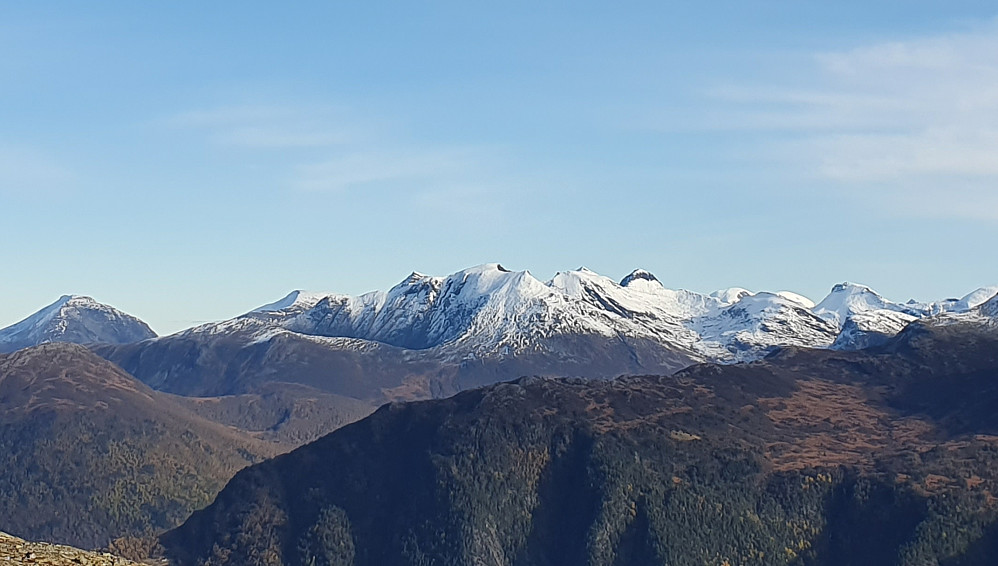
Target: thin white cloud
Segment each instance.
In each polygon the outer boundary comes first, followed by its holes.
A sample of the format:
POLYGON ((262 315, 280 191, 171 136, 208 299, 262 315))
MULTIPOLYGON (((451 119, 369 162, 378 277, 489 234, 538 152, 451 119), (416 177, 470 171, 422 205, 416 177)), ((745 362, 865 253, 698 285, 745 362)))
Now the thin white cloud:
POLYGON ((328 108, 301 108, 267 105, 234 105, 184 112, 169 118, 163 122, 171 128, 203 132, 209 142, 219 146, 241 148, 267 149, 328 147, 347 143, 354 137, 353 128, 343 116, 328 108))
POLYGON ((868 199, 873 198, 903 213, 942 217, 998 220, 998 206, 975 206, 973 202, 995 204, 994 194, 998 194, 998 23, 993 22, 965 32, 870 45, 843 51, 812 55, 806 67, 793 70, 796 78, 787 77, 785 86, 738 85, 715 88, 707 93, 722 106, 715 115, 702 124, 707 129, 758 132, 767 136, 788 135, 793 141, 775 142, 758 153, 868 199))
POLYGON ((356 112, 334 107, 300 107, 292 105, 271 105, 233 104, 223 106, 179 113, 163 121, 158 125, 202 136, 205 144, 237 152, 272 153, 267 165, 276 169, 276 176, 286 179, 285 189, 307 193, 341 193, 377 190, 393 192, 410 205, 423 212, 459 209, 466 212, 479 208, 494 208, 491 195, 496 189, 485 189, 501 184, 495 173, 504 169, 498 164, 504 159, 496 148, 443 146, 411 139, 381 119, 369 119, 356 112))
POLYGON ((402 183, 413 189, 449 183, 475 175, 478 159, 472 151, 420 149, 411 148, 402 150, 386 151, 373 149, 334 156, 322 161, 301 165, 297 169, 293 185, 301 191, 338 192, 359 188, 368 187, 387 182, 402 183))

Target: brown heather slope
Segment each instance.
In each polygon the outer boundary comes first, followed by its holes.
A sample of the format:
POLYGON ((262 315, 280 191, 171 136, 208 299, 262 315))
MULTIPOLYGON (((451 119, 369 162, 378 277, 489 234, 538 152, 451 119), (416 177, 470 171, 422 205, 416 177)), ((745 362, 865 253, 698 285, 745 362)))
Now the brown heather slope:
POLYGON ((85 348, 70 344, 48 344, 0 356, 0 529, 19 536, 89 548, 102 547, 119 536, 150 536, 181 523, 192 511, 207 504, 239 468, 285 451, 281 445, 261 440, 245 432, 202 418, 173 396, 156 392, 85 348))
POLYGON ((161 539, 179 565, 508 565, 515 566, 622 565, 973 566, 993 564, 998 547, 998 363, 998 331, 993 326, 968 324, 937 327, 917 323, 881 349, 855 353, 788 349, 761 362, 732 366, 701 365, 668 377, 631 377, 608 381, 530 378, 467 392, 442 400, 390 405, 305 447, 240 472, 209 506, 161 539))

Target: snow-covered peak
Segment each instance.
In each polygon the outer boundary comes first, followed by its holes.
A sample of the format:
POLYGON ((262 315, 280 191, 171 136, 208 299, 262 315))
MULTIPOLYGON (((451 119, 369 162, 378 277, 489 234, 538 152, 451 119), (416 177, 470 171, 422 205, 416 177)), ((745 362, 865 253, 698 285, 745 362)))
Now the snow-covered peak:
POLYGON ((91 297, 75 295, 63 295, 53 303, 43 308, 21 321, 4 329, 0 330, 0 342, 6 337, 16 334, 34 331, 43 328, 50 321, 60 313, 62 309, 72 302, 78 305, 83 305, 96 302, 91 297))
POLYGON ((608 290, 621 287, 614 280, 603 276, 584 267, 580 267, 578 270, 562 272, 558 272, 545 286, 560 292, 568 297, 579 298, 586 296, 588 290, 598 289, 604 292, 608 290))
POLYGON ((651 272, 641 269, 636 269, 620 281, 620 286, 642 291, 651 292, 657 291, 663 288, 662 284, 651 272))
POLYGON ((856 313, 879 310, 903 310, 893 303, 885 299, 867 286, 846 282, 835 285, 829 294, 819 303, 813 309, 815 313, 841 327, 850 316, 856 313))
POLYGON ((800 305, 808 309, 812 309, 817 305, 810 299, 800 294, 789 291, 777 291, 775 294, 783 298, 800 305))
POLYGON ((774 309, 787 308, 807 308, 802 305, 799 300, 792 299, 779 293, 765 292, 757 292, 759 293, 744 295, 729 309, 739 309, 752 314, 757 315, 774 309))
POLYGON ((753 295, 753 293, 746 289, 738 287, 733 287, 726 289, 718 290, 711 293, 709 296, 716 299, 724 305, 730 305, 738 302, 744 297, 753 295))
POLYGON ((969 293, 957 301, 945 307, 945 310, 951 312, 966 312, 982 305, 998 295, 998 286, 989 286, 979 288, 969 293))
POLYGON ((721 295, 727 299, 738 297, 736 301, 718 310, 692 320, 691 324, 700 336, 700 342, 694 346, 704 354, 706 358, 721 361, 746 361, 759 358, 775 348, 787 346, 826 347, 830 346, 839 330, 835 325, 817 316, 795 296, 766 292, 752 293, 735 291, 721 295))
POLYGON ((300 290, 296 290, 279 300, 259 307, 250 311, 260 313, 281 311, 294 308, 299 308, 303 310, 312 307, 330 294, 300 290))
POLYGON ((96 343, 111 343, 118 344, 134 342, 155 337, 155 333, 143 322, 136 318, 86 296, 76 295, 63 295, 58 300, 19 322, 0 330, 0 352, 8 352, 49 342, 69 342, 81 344, 96 343))
POLYGON ((460 271, 443 279, 441 291, 465 299, 474 299, 480 296, 487 296, 495 298, 511 299, 520 298, 526 299, 547 295, 551 291, 540 281, 535 278, 527 271, 510 271, 499 264, 495 263, 482 265, 460 271))

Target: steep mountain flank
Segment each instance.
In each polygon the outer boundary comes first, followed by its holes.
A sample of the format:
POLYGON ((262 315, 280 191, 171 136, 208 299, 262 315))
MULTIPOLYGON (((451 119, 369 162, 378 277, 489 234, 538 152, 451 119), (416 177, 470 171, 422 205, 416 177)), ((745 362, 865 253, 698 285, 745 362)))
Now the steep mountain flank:
POLYGON ((989 565, 998 546, 998 418, 988 409, 998 401, 998 329, 979 318, 913 325, 879 349, 862 352, 785 349, 760 362, 730 366, 700 365, 668 377, 629 377, 608 381, 526 378, 434 401, 387 405, 369 417, 293 452, 240 472, 210 506, 161 539, 178 564, 535 565, 751 564, 833 566, 853 564, 989 565))

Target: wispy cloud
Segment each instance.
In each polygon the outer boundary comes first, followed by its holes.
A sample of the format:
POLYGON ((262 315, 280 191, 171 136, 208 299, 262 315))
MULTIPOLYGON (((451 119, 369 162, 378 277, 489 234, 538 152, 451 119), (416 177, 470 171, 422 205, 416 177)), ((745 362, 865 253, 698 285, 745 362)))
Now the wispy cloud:
POLYGON ((305 164, 297 168, 294 186, 305 191, 329 191, 338 192, 385 182, 404 181, 412 188, 421 188, 428 184, 440 184, 458 182, 462 177, 474 175, 474 169, 480 164, 474 151, 466 150, 426 149, 404 148, 406 149, 357 151, 335 156, 319 162, 305 164))
POLYGON ((496 209, 493 193, 499 190, 506 156, 499 148, 476 145, 461 146, 426 142, 407 134, 402 126, 385 119, 364 117, 361 113, 340 108, 285 105, 232 105, 179 113, 161 122, 168 128, 201 135, 206 145, 256 157, 268 155, 267 166, 275 169, 274 177, 286 179, 283 189, 305 193, 350 194, 374 190, 396 194, 395 202, 421 212, 452 210, 496 209))
POLYGON ((298 108, 268 105, 233 105, 209 109, 184 112, 169 118, 163 122, 171 128, 202 131, 211 143, 220 146, 265 149, 328 147, 348 143, 355 135, 345 118, 328 108, 298 108))
POLYGON ((806 67, 793 70, 800 79, 787 78, 783 86, 728 85, 708 92, 722 107, 712 119, 703 123, 704 128, 754 131, 776 137, 784 133, 793 141, 774 144, 760 152, 790 168, 798 168, 817 179, 823 179, 866 198, 875 198, 906 214, 998 220, 998 206, 976 207, 971 202, 995 204, 993 194, 998 193, 998 21, 964 32, 869 45, 838 52, 818 53, 809 58, 806 67))

